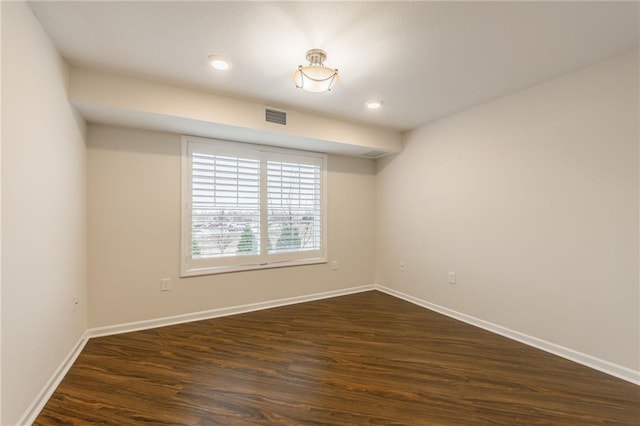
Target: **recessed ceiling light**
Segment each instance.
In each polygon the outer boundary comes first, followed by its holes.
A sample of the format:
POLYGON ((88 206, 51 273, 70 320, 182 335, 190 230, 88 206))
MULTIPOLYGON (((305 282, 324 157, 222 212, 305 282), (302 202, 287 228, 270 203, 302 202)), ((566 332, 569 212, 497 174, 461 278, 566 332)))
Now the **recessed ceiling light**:
POLYGON ((230 68, 230 64, 228 60, 225 58, 221 56, 217 55, 210 55, 208 59, 211 66, 216 69, 221 70, 226 70, 230 68))
POLYGON ((366 107, 369 109, 378 109, 382 107, 383 103, 381 100, 375 100, 373 101, 369 101, 366 103, 366 107))

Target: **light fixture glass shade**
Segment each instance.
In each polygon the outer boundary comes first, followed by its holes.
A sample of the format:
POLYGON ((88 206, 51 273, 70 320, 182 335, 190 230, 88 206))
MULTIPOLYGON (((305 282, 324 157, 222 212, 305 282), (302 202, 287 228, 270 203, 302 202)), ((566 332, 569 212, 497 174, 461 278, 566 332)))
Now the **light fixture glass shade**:
POLYGON ((310 61, 309 65, 304 67, 300 65, 293 75, 293 79, 297 87, 309 92, 319 93, 320 92, 330 91, 338 82, 338 70, 324 66, 323 62, 326 58, 326 53, 319 49, 312 49, 307 52, 306 58, 310 61))

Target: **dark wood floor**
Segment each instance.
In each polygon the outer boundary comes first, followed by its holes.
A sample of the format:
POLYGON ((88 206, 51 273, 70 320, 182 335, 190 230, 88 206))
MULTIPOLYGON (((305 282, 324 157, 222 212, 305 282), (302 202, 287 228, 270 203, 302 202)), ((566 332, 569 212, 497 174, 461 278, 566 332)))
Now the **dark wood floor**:
POLYGON ((228 317, 106 337, 91 339, 34 424, 39 425, 71 424, 238 425, 640 425, 640 387, 435 313, 387 295, 374 291, 228 317))

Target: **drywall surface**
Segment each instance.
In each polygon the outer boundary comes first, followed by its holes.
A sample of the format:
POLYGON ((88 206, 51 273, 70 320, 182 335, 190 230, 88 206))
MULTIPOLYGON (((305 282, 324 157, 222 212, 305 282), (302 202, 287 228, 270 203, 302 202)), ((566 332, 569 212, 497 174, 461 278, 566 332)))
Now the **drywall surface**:
POLYGON ((79 68, 71 68, 69 97, 90 122, 138 128, 174 133, 183 133, 195 136, 223 138, 243 142, 250 142, 294 148, 301 145, 306 149, 332 153, 365 156, 373 151, 384 153, 398 152, 401 147, 401 137, 399 132, 352 123, 337 119, 322 117, 293 110, 284 110, 287 114, 286 125, 265 122, 265 105, 257 103, 215 95, 197 90, 174 86, 133 77, 79 68))
POLYGON ((430 302, 636 371, 640 371, 638 251, 639 161, 638 56, 636 52, 613 59, 418 128, 403 135, 404 150, 393 157, 377 161, 377 279, 380 284, 430 302), (456 272, 456 284, 448 284, 448 272, 456 272))
POLYGON ((374 283, 374 224, 375 168, 372 160, 331 155, 328 159, 328 259, 339 262, 338 271, 331 271, 331 263, 184 278, 180 278, 180 241, 181 135, 96 125, 90 125, 89 131, 88 175, 89 205, 89 271, 90 327, 98 327, 324 292, 374 283), (172 291, 160 292, 161 278, 171 278, 172 291))
POLYGON ((2 425, 16 424, 76 344, 87 327, 86 298, 86 152, 83 122, 75 116, 66 98, 67 67, 25 3, 3 2, 2 7, 2 291, 2 425), (79 301, 74 309, 73 297, 79 301))

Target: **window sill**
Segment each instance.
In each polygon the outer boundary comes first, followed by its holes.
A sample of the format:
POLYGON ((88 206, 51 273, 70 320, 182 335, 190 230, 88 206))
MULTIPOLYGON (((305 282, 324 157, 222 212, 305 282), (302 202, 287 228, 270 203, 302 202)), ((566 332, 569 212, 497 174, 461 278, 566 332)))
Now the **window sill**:
POLYGON ((325 258, 315 258, 313 259, 303 259, 291 261, 273 262, 266 264, 237 265, 214 267, 191 268, 181 271, 180 277, 190 277, 206 275, 211 275, 238 272, 260 270, 278 268, 300 266, 319 264, 325 264, 329 261, 325 258))

